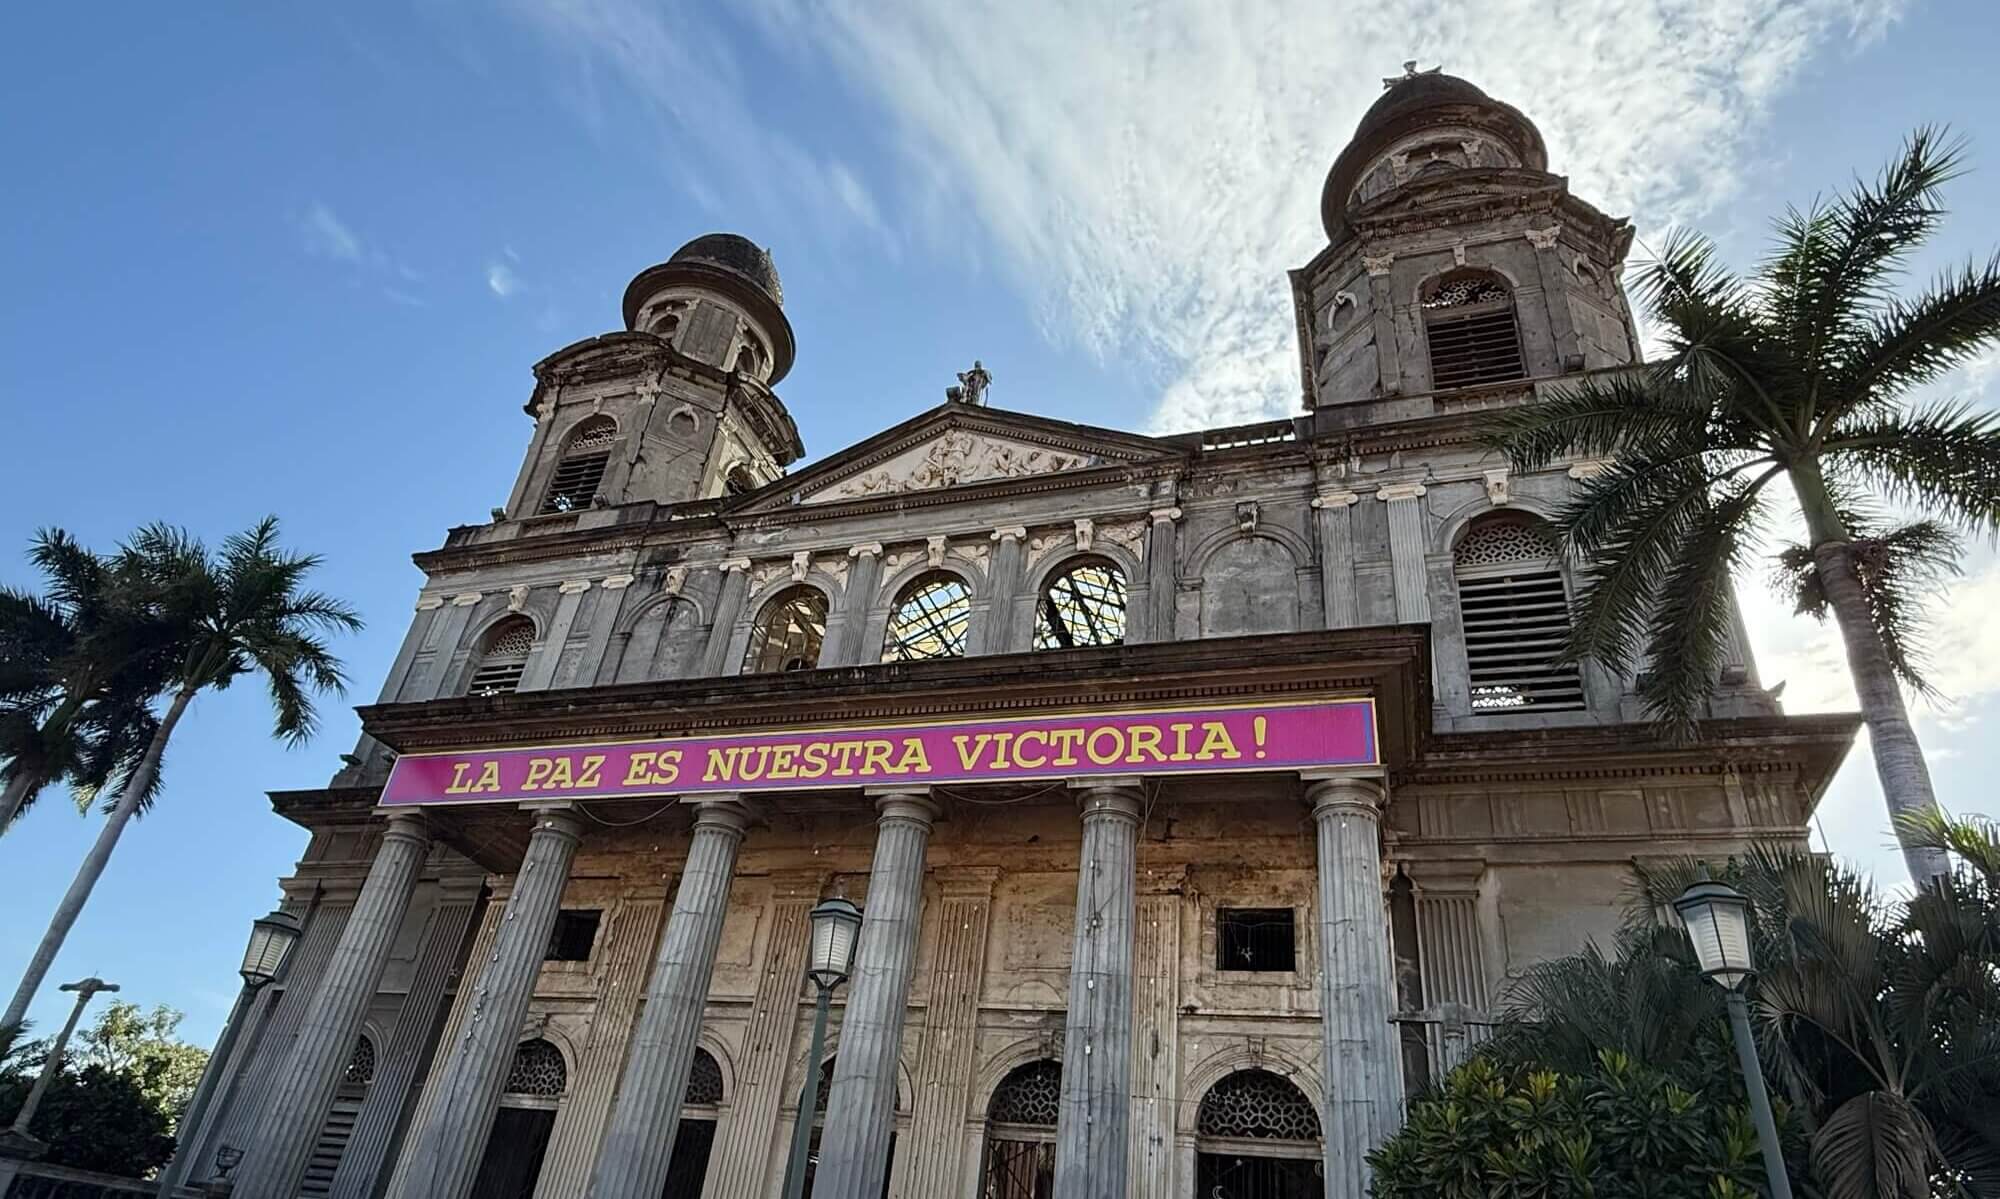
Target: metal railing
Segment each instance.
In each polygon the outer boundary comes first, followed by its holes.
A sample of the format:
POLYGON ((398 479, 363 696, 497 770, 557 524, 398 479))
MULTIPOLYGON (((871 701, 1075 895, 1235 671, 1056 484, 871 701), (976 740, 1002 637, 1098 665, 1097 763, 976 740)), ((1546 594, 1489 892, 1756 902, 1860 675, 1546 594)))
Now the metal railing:
MULTIPOLYGON (((137 1180, 119 1176, 35 1162, 18 1163, 18 1176, 0 1199, 129 1199, 136 1196, 159 1197, 159 1182, 137 1180)), ((177 1187, 176 1194, 180 1196, 195 1196, 198 1192, 177 1187)))

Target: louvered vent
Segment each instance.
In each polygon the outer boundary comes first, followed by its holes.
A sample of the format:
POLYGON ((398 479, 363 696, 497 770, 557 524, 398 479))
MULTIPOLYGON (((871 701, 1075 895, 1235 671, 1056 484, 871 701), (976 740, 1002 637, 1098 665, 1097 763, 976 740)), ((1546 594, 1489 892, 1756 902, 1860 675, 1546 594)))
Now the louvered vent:
POLYGON ((1511 381, 1526 378, 1512 294, 1501 279, 1487 272, 1469 271, 1446 275, 1429 289, 1422 303, 1434 388, 1439 390, 1511 381))
POLYGON ((518 689, 533 644, 534 626, 525 619, 516 618, 497 626, 488 636, 487 643, 467 690, 469 695, 484 696, 512 693, 518 689))
POLYGON ((1523 521, 1502 518, 1477 525, 1460 541, 1454 555, 1473 709, 1483 711, 1518 709, 1573 710, 1585 706, 1580 677, 1575 665, 1556 663, 1570 632, 1567 592, 1551 541, 1539 526, 1523 521))
POLYGON ((616 438, 616 425, 610 418, 600 416, 587 419, 577 427, 565 447, 540 510, 541 514, 558 513, 590 508, 607 470, 612 445, 616 438))

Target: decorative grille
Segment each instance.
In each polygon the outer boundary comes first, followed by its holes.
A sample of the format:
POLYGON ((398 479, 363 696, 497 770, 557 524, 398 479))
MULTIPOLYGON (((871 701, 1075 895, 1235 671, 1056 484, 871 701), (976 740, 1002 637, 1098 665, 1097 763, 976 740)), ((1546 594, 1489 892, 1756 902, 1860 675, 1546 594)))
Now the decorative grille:
POLYGON ((1541 526, 1520 520, 1487 520, 1469 530, 1454 551, 1459 598, 1473 708, 1481 711, 1532 708, 1539 710, 1574 710, 1585 706, 1580 676, 1575 664, 1557 662, 1570 634, 1568 595, 1551 539, 1541 526))
POLYGON ((927 660, 963 656, 966 650, 970 611, 970 592, 964 583, 953 575, 936 573, 919 577, 903 589, 888 625, 882 659, 886 662, 927 660))
POLYGON ((987 1116, 989 1123, 1052 1127, 1057 1125, 1061 1090, 1061 1063, 1044 1058, 1016 1068, 1003 1078, 990 1100, 987 1116))
POLYGON ((1036 650, 1121 645, 1125 637, 1127 599, 1124 575, 1114 564, 1102 561, 1085 561, 1062 572, 1048 584, 1038 602, 1034 644, 1036 650))
POLYGON ((1522 379, 1526 376, 1511 293, 1500 279, 1482 271, 1448 276, 1433 287, 1423 302, 1434 388, 1443 389, 1522 379))
POLYGON ((815 588, 801 585, 784 591, 767 603, 752 631, 743 665, 743 673, 762 673, 814 669, 822 649, 829 608, 826 596, 815 588))
POLYGON ((487 636, 486 645, 468 688, 468 693, 477 696, 488 696, 517 691, 534 639, 533 624, 524 618, 514 618, 496 626, 487 636))
POLYGON ((505 1093, 550 1098, 562 1096, 566 1086, 566 1067, 560 1051, 549 1041, 537 1038, 518 1045, 504 1088, 505 1093))
POLYGON ((1198 1133, 1207 1136, 1299 1141, 1314 1141, 1320 1137, 1320 1122, 1310 1100, 1291 1082, 1267 1070, 1251 1069, 1230 1074, 1215 1084, 1202 1099, 1198 1112, 1198 1133))
POLYGON ((719 1065, 707 1050, 696 1048, 684 1096, 684 1103, 692 1105, 718 1105, 723 1100, 723 1079, 719 1065))
POLYGON ((346 1086, 365 1087, 371 1083, 376 1069, 376 1049, 371 1039, 364 1035, 359 1038, 343 1073, 342 1082, 346 1086))
POLYGON ((609 417, 598 416, 587 419, 578 426, 569 439, 565 449, 565 456, 581 452, 608 450, 616 439, 617 426, 609 417))

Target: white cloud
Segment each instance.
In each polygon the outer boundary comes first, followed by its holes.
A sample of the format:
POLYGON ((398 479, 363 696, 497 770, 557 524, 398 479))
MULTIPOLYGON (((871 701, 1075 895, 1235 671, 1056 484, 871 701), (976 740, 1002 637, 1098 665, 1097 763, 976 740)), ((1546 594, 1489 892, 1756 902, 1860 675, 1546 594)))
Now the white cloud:
POLYGON ((1323 175, 1380 84, 1406 58, 1439 63, 1528 112, 1547 136, 1553 170, 1571 175, 1577 192, 1612 212, 1636 212, 1645 226, 1706 213, 1736 188, 1759 116, 1805 61, 1834 44, 1880 32, 1902 0, 1493 0, 1475 5, 1421 0, 1165 0, 1080 6, 1060 0, 966 3, 753 1, 764 26, 807 67, 832 57, 893 116, 921 212, 973 213, 996 244, 1006 271, 1035 299, 1048 333, 1107 355, 1140 356, 1158 372, 1163 396, 1155 423, 1174 429, 1282 414, 1297 402, 1296 361, 1285 273, 1323 245, 1315 208, 1323 175))
POLYGON ((364 248, 360 237, 351 229, 323 202, 315 201, 299 221, 307 253, 346 262, 358 262, 363 258, 364 248))
POLYGON ((486 283, 490 290, 497 296, 503 299, 509 298, 521 289, 522 283, 516 272, 506 263, 494 261, 488 264, 486 270, 486 283))

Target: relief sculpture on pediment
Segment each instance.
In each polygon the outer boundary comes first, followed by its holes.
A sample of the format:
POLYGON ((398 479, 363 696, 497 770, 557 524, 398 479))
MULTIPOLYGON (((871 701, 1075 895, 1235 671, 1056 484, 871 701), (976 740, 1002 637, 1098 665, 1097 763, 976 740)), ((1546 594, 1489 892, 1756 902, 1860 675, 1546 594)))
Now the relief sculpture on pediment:
POLYGON ((811 497, 812 501, 855 499, 876 495, 945 488, 980 482, 1073 470, 1093 465, 1095 461, 1087 455, 977 437, 965 432, 950 432, 934 440, 920 452, 909 451, 874 470, 859 473, 811 497))

